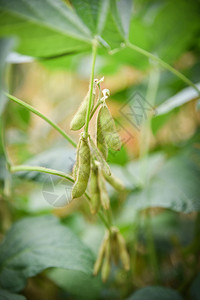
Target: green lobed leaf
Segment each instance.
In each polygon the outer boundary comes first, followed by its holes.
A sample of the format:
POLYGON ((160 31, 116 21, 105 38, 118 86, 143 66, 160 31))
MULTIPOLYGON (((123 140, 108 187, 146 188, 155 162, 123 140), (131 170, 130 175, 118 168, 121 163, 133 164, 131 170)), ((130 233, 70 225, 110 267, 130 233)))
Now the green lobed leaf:
POLYGON ((57 218, 50 215, 26 218, 15 223, 7 233, 4 240, 0 246, 0 286, 14 292, 22 290, 25 287, 27 278, 34 276, 44 270, 51 267, 55 267, 79 271, 89 275, 92 275, 93 261, 94 257, 88 247, 83 244, 68 228, 61 224, 57 218))
MULTIPOLYGON (((75 150, 71 148, 63 147, 54 147, 56 148, 51 148, 43 152, 36 155, 28 160, 24 162, 24 165, 39 166, 54 169, 68 174, 71 173, 73 165, 75 162, 75 150)), ((44 182, 44 180, 48 179, 49 175, 42 173, 38 172, 22 171, 15 174, 20 177, 28 180, 32 180, 40 182, 44 182)), ((56 178, 58 177, 56 176, 51 176, 51 179, 56 178)))
POLYGON ((100 0, 102 1, 96 0, 71 0, 71 2, 76 12, 82 20, 94 34, 101 34, 101 33, 104 28, 105 23, 107 16, 109 8, 109 0, 100 0))
MULTIPOLYGON (((168 99, 162 104, 156 108, 156 116, 162 115, 168 113, 172 110, 198 97, 198 95, 196 91, 191 87, 187 87, 172 97, 168 99)), ((200 89, 200 83, 198 83, 197 85, 196 83, 197 88, 200 89)))
POLYGON ((73 10, 66 5, 62 0, 46 0, 42 1, 36 0, 31 1, 25 0, 19 0, 16 4, 16 0, 5 1, 7 0, 0 0, 0 36, 11 36, 16 35, 19 39, 18 51, 26 55, 39 56, 49 56, 64 53, 70 53, 74 51, 82 51, 91 44, 92 35, 90 31, 73 10))
POLYGON ((179 293, 172 289, 158 286, 148 286, 150 287, 145 287, 137 291, 126 300, 162 300, 180 300, 184 299, 179 295, 179 293))
POLYGON ((80 272, 76 271, 60 269, 52 269, 48 274, 48 276, 56 285, 70 293, 70 294, 74 295, 76 299, 94 300, 99 298, 100 291, 102 287, 102 282, 100 278, 98 277, 92 277, 80 272))
POLYGON ((130 22, 131 19, 132 9, 133 0, 110 0, 111 5, 110 9, 113 16, 113 18, 116 24, 121 35, 124 39, 127 39, 128 38, 130 22))
MULTIPOLYGON (((128 197, 127 202, 128 207, 133 207, 139 210, 149 207, 162 207, 171 209, 175 211, 187 213, 200 210, 199 194, 200 190, 199 182, 200 176, 200 153, 198 149, 194 148, 189 150, 184 153, 174 157, 170 158, 156 173, 151 179, 148 187, 145 187, 140 191, 133 193, 128 197)), ((155 171, 155 165, 154 168, 155 171)))
POLYGON ((0 289, 0 299, 5 300, 26 300, 26 298, 24 296, 12 293, 9 291, 2 289, 0 289))

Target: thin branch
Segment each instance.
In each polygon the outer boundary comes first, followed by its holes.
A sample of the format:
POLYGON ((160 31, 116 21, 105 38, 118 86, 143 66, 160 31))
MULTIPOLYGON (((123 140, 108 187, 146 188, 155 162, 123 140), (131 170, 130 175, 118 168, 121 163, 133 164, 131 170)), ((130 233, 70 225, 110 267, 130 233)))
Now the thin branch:
POLYGON ((95 39, 93 43, 92 54, 92 65, 90 79, 90 94, 88 103, 87 108, 86 118, 85 127, 85 135, 88 136, 88 130, 90 118, 91 107, 93 94, 94 75, 94 71, 96 58, 97 52, 97 42, 95 39))
POLYGON ((168 70, 179 78, 183 81, 188 85, 194 88, 197 93, 200 98, 200 91, 194 83, 184 75, 180 72, 164 61, 158 57, 147 51, 133 44, 128 41, 127 40, 126 45, 127 47, 138 52, 147 57, 157 62, 163 67, 168 70))
MULTIPOLYGON (((64 178, 73 183, 74 183, 74 179, 69 175, 68 175, 63 172, 48 168, 37 166, 19 165, 15 166, 11 166, 10 169, 11 173, 22 172, 20 171, 39 172, 54 175, 64 178)), ((99 210, 98 215, 99 217, 102 221, 108 230, 110 230, 110 227, 108 223, 101 212, 99 210)), ((91 199, 87 192, 85 192, 84 195, 89 202, 91 201, 91 199)))
POLYGON ((74 147, 76 148, 76 144, 61 128, 51 120, 43 114, 36 109, 32 107, 32 106, 17 98, 12 95, 8 94, 9 93, 4 93, 9 99, 15 102, 24 107, 44 120, 56 130, 74 147))

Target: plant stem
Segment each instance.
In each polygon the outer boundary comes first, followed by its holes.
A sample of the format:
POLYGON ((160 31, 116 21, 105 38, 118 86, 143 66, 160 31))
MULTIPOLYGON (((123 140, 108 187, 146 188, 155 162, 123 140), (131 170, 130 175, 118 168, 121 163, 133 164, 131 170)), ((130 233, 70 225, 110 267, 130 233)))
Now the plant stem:
POLYGON ((164 61, 158 57, 147 51, 133 44, 128 41, 127 40, 126 45, 127 47, 140 53, 149 58, 150 58, 158 63, 163 67, 168 70, 172 73, 178 77, 188 85, 194 88, 198 94, 199 98, 200 96, 200 91, 192 81, 185 76, 180 72, 164 61))
POLYGON ((93 93, 94 75, 94 71, 96 58, 97 52, 97 41, 95 40, 93 41, 92 54, 92 65, 90 79, 90 86, 89 99, 87 107, 86 119, 85 126, 85 132, 86 138, 88 135, 88 130, 90 118, 91 105, 92 101, 93 93))
POLYGON ((58 171, 56 170, 43 167, 37 166, 19 165, 15 165, 17 166, 11 166, 10 170, 11 172, 12 173, 24 171, 28 171, 33 172, 31 171, 45 173, 54 175, 65 178, 66 179, 71 182, 74 182, 74 180, 71 176, 67 175, 63 172, 58 171))
POLYGON ((8 94, 9 93, 4 93, 9 99, 15 102, 24 107, 44 120, 49 124, 63 136, 73 147, 76 147, 76 143, 63 131, 60 127, 48 118, 43 114, 36 109, 32 107, 32 106, 17 98, 12 95, 8 94))

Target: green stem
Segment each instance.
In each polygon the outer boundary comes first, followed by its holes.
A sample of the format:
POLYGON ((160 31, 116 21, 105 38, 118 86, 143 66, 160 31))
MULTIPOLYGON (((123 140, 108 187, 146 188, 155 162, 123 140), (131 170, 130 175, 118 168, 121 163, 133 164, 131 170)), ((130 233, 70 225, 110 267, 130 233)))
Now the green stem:
POLYGON ((163 67, 168 70, 172 73, 178 77, 188 85, 194 88, 200 97, 200 91, 192 81, 190 80, 180 72, 178 71, 170 65, 168 64, 164 61, 158 57, 147 51, 133 44, 128 41, 127 40, 126 45, 127 47, 138 52, 147 57, 155 61, 161 65, 163 67))
POLYGON ((94 75, 94 71, 96 58, 97 52, 97 41, 95 40, 93 41, 92 56, 92 65, 90 79, 90 90, 89 99, 87 107, 86 119, 85 126, 85 132, 86 138, 88 135, 88 130, 90 118, 91 105, 92 101, 93 93, 94 75))
POLYGON ((49 124, 63 136, 73 147, 76 147, 76 143, 63 131, 60 127, 48 118, 43 114, 36 109, 32 107, 32 106, 17 98, 12 95, 8 94, 9 93, 4 93, 9 99, 15 102, 24 107, 44 120, 49 124))
POLYGON ((111 227, 109 223, 105 218, 102 212, 100 211, 99 210, 98 215, 106 227, 109 231, 110 233, 111 231, 111 227))
POLYGON ((71 182, 74 182, 74 180, 71 176, 67 175, 63 172, 58 171, 56 170, 43 167, 37 166, 19 165, 15 165, 17 166, 11 166, 10 170, 11 172, 12 173, 24 171, 28 171, 33 172, 31 171, 45 173, 54 175, 65 178, 66 179, 71 182))
MULTIPOLYGON (((11 165, 10 170, 12 173, 24 171, 28 171, 33 172, 31 171, 38 172, 54 175, 64 178, 73 183, 74 183, 74 179, 70 176, 66 174, 63 172, 48 168, 37 166, 20 165, 16 166, 12 166, 11 165)), ((105 219, 102 213, 98 211, 98 215, 108 230, 110 230, 110 228, 109 224, 105 219)), ((89 195, 85 191, 84 195, 89 202, 91 200, 89 195)))

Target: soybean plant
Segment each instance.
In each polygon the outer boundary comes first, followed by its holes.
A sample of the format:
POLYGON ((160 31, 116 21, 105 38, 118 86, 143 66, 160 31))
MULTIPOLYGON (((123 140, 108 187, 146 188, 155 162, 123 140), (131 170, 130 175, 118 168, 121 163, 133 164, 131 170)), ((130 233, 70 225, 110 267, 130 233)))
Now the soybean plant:
MULTIPOLYGON (((93 87, 91 103, 89 114, 90 114, 89 122, 94 115, 94 113, 99 107, 96 123, 96 135, 94 141, 88 132, 83 131, 80 136, 77 148, 76 161, 73 170, 74 184, 72 190, 72 199, 77 198, 83 195, 88 187, 90 195, 90 210, 92 214, 98 213, 101 207, 105 210, 110 210, 110 201, 106 186, 106 181, 116 189, 120 191, 124 189, 123 183, 111 173, 110 169, 106 161, 108 153, 108 149, 119 151, 121 147, 121 141, 116 128, 114 121, 106 103, 106 99, 109 97, 110 93, 108 89, 104 89, 101 94, 100 82, 104 79, 96 80, 95 78, 93 87), (99 88, 99 95, 96 105, 95 102, 97 85, 99 88)), ((112 260, 117 264, 120 258, 124 269, 129 271, 129 256, 126 247, 124 238, 116 227, 111 226, 105 233, 105 237, 100 248, 98 257, 94 267, 94 275, 97 275, 102 265, 102 280, 104 281, 108 278, 110 271, 110 265, 112 260)), ((71 130, 79 130, 84 126, 86 118, 90 92, 88 92, 71 122, 70 126, 71 130)))

